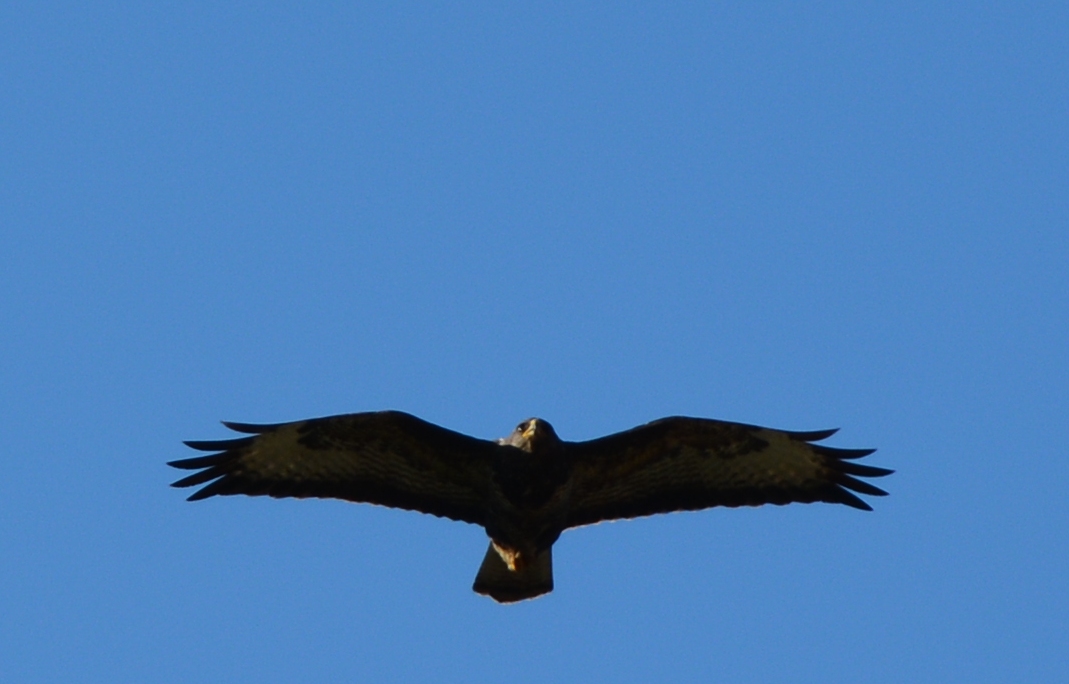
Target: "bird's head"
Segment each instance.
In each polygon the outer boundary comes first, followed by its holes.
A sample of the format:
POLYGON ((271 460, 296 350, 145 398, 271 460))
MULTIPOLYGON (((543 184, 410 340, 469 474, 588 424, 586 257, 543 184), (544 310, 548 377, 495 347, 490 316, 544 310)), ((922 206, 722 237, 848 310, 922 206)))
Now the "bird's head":
POLYGON ((529 453, 536 454, 545 453, 557 450, 561 446, 561 442, 553 428, 547 421, 537 418, 531 418, 520 423, 508 438, 499 440, 501 444, 513 446, 529 453))

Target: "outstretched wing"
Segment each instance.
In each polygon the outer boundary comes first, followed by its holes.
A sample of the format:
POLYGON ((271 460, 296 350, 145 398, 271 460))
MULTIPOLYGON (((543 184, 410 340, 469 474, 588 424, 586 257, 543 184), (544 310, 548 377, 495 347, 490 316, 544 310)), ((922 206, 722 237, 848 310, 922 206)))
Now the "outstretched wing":
POLYGON ((207 484, 188 498, 192 501, 216 495, 246 494, 279 497, 311 497, 336 498, 413 510, 476 524, 484 524, 486 495, 490 485, 493 456, 500 447, 496 443, 456 433, 402 412, 387 411, 336 416, 274 425, 223 423, 233 430, 253 435, 230 440, 185 442, 189 447, 217 454, 169 462, 173 467, 200 471, 172 484, 177 488, 207 484))
POLYGON ((696 510, 716 506, 737 506, 821 501, 844 504, 868 511, 871 507, 851 492, 880 496, 887 493, 856 477, 881 477, 894 471, 850 462, 872 453, 874 449, 846 450, 811 444, 828 437, 836 431, 790 432, 714 420, 672 417, 599 439, 565 445, 573 464, 571 503, 566 527, 681 510, 696 510))

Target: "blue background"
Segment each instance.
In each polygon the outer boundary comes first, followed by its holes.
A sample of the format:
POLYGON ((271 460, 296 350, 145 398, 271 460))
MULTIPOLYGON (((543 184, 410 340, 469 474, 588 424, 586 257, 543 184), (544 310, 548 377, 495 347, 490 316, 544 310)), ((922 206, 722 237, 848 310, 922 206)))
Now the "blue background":
POLYGON ((1069 134, 1069 6, 1062 3, 691 3, 427 4, 34 2, 0 7, 0 680, 15 682, 537 681, 1050 682, 1069 678, 1069 428, 1069 134), (469 591, 487 542, 481 529, 412 513, 339 502, 228 498, 187 505, 165 461, 192 455, 180 440, 226 437, 217 419, 268 422, 394 407, 476 436, 495 439, 532 414, 550 420, 564 439, 583 440, 670 414, 699 415, 793 429, 844 428, 830 445, 881 448, 868 462, 897 469, 872 514, 832 505, 706 511, 596 526, 565 533, 555 549, 557 591, 537 601, 502 607, 469 591))

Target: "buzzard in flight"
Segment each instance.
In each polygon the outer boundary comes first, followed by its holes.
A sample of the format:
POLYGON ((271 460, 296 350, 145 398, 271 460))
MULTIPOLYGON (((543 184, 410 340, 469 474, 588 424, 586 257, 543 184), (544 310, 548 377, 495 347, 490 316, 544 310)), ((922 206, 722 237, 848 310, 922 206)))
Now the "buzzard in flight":
POLYGON ((334 498, 413 510, 483 526, 491 541, 472 589, 503 603, 538 597, 553 590, 551 547, 565 529, 604 521, 711 507, 820 502, 839 503, 863 510, 872 509, 852 492, 882 497, 887 493, 858 477, 882 477, 893 471, 852 462, 875 450, 833 448, 816 444, 836 431, 792 432, 700 418, 671 417, 583 443, 562 441, 548 422, 534 417, 519 424, 509 436, 493 442, 460 434, 396 410, 352 414, 270 425, 223 423, 232 430, 249 436, 229 440, 185 442, 193 448, 214 454, 170 462, 171 467, 198 471, 172 484, 177 487, 203 486, 189 500, 234 494, 334 498))

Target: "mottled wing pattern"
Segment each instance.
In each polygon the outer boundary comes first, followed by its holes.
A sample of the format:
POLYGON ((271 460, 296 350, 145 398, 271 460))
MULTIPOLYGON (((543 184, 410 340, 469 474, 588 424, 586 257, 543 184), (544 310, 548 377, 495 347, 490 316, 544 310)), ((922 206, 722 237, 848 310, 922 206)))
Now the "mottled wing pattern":
POLYGON ((851 492, 880 496, 887 493, 856 477, 881 477, 894 471, 850 462, 874 452, 870 449, 840 449, 811 444, 829 437, 835 430, 812 432, 789 432, 715 420, 672 417, 599 439, 566 445, 573 465, 571 504, 566 527, 681 510, 696 510, 716 506, 737 506, 819 501, 839 503, 870 511, 871 507, 851 492))
POLYGON ((249 436, 230 440, 185 442, 194 449, 216 452, 211 455, 170 462, 173 467, 200 471, 172 484, 178 488, 207 484, 191 496, 189 500, 232 494, 335 498, 408 509, 476 524, 484 524, 484 511, 494 455, 500 447, 496 443, 456 433, 402 412, 387 411, 336 416, 274 425, 223 424, 249 436))

